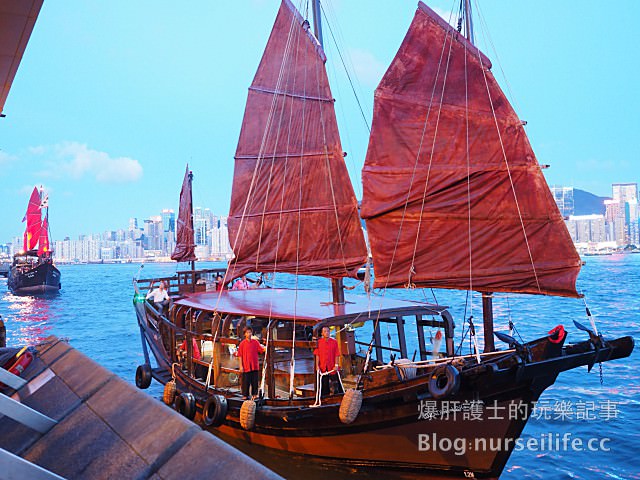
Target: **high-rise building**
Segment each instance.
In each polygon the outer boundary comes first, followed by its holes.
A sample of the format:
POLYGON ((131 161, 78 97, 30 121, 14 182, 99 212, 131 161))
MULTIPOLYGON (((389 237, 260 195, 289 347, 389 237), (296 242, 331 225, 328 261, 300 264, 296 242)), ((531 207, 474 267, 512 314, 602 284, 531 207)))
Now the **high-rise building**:
POLYGON ((607 210, 607 219, 614 224, 613 230, 616 236, 615 240, 618 245, 624 245, 631 244, 640 245, 640 237, 638 224, 639 220, 638 197, 638 188, 637 183, 617 183, 612 185, 613 199, 610 204, 617 203, 617 207, 611 209, 611 215, 607 210))
POLYGON ((637 201, 638 197, 638 188, 637 183, 616 183, 612 185, 613 199, 622 202, 637 201))
POLYGON ((211 232, 211 256, 218 258, 225 258, 229 256, 231 252, 228 229, 228 216, 223 216, 219 217, 213 216, 214 220, 211 232))
POLYGON ((208 246, 208 236, 210 232, 211 224, 211 213, 209 209, 204 209, 200 207, 196 207, 194 210, 193 220, 194 226, 194 230, 195 244, 198 246, 208 246))
POLYGON ((575 210, 574 205, 574 187, 552 186, 550 188, 560 212, 564 218, 567 218, 574 214, 575 210))
POLYGON ((161 251, 162 249, 162 216, 155 216, 145 220, 144 221, 144 236, 143 245, 147 251, 148 250, 161 251))
POLYGON ((593 214, 593 215, 570 216, 566 223, 572 239, 575 243, 596 243, 605 242, 607 239, 606 232, 605 219, 604 215, 593 214))
POLYGON ((161 214, 162 220, 162 251, 163 255, 168 256, 172 253, 175 247, 175 215, 173 209, 163 209, 161 214))

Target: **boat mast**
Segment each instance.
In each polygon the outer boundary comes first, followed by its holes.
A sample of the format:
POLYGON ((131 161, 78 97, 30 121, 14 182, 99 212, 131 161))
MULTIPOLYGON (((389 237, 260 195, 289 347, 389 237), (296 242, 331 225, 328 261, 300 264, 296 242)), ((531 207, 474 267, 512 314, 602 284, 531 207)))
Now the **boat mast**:
MULTIPOLYGON (((321 47, 324 48, 322 32, 320 0, 313 0, 312 4, 314 31, 314 33, 321 47)), ((334 304, 345 304, 344 293, 344 286, 342 278, 331 278, 332 286, 332 295, 334 304)))
MULTIPOLYGON (((495 350, 493 320, 493 310, 492 306, 493 294, 492 292, 481 292, 482 296, 483 320, 484 346, 484 352, 491 352, 495 350)), ((473 25, 471 11, 471 0, 462 0, 464 4, 465 35, 471 44, 474 44, 473 25)))
POLYGON ((313 12, 314 22, 314 32, 317 39, 321 46, 324 48, 323 41, 321 19, 321 13, 320 0, 313 0, 312 8, 313 12))
POLYGON ((463 0, 464 2, 465 31, 465 35, 468 40, 474 45, 473 25, 471 11, 471 5, 470 0, 463 0))
MULTIPOLYGON (((188 176, 189 182, 190 204, 191 212, 190 216, 191 224, 191 231, 195 233, 194 226, 193 201, 192 196, 192 187, 193 173, 190 169, 188 176)), ((195 292, 195 260, 191 260, 192 280, 192 287, 195 292)), ((194 237, 194 244, 195 242, 195 235, 194 237)))

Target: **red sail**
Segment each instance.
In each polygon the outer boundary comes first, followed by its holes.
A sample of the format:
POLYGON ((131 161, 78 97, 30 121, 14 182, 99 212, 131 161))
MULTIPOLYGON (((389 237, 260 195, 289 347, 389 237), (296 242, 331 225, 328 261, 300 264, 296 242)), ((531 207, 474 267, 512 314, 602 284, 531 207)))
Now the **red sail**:
POLYGON ((28 205, 26 216, 25 216, 27 225, 24 236, 24 250, 28 251, 33 249, 37 246, 41 231, 42 226, 41 211, 41 199, 39 191, 37 187, 34 187, 28 205))
POLYGON ((48 219, 46 216, 42 223, 42 226, 39 238, 39 242, 38 255, 41 256, 48 256, 50 253, 50 246, 48 232, 48 219))
POLYGON ((194 252, 195 248, 192 214, 193 210, 192 205, 192 174, 187 165, 180 196, 179 211, 177 221, 177 235, 176 246, 170 259, 180 262, 188 262, 197 260, 194 252))
POLYGON ((43 2, 43 0, 5 0, 0 3, 0 114, 1 114, 11 86, 43 2))
POLYGON ((359 267, 366 262, 366 247, 358 214, 357 203, 344 161, 335 114, 333 101, 324 64, 325 58, 323 50, 294 6, 287 0, 283 0, 262 59, 250 89, 235 159, 234 179, 229 221, 230 238, 236 258, 234 276, 250 271, 283 272, 330 277, 355 276, 359 267))
POLYGON ((375 287, 396 287, 412 284, 429 287, 576 296, 575 282, 581 263, 519 119, 489 70, 492 65, 484 55, 425 5, 420 3, 412 24, 396 56, 376 90, 373 124, 363 175, 364 191, 361 214, 366 220, 375 267, 375 287))

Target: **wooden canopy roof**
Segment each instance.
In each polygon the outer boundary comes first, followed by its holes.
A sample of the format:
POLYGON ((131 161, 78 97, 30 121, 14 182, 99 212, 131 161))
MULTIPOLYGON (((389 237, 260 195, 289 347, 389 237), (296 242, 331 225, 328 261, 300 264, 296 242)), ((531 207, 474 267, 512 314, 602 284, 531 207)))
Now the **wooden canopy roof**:
POLYGON ((439 315, 446 307, 420 302, 410 302, 388 297, 355 295, 348 296, 344 305, 335 305, 331 303, 331 292, 318 290, 258 289, 234 290, 218 292, 207 292, 190 294, 174 303, 204 310, 237 315, 248 315, 288 320, 294 320, 312 325, 321 322, 325 323, 329 319, 340 319, 361 316, 363 321, 369 318, 375 318, 379 315, 405 314, 422 313, 428 315, 439 315))

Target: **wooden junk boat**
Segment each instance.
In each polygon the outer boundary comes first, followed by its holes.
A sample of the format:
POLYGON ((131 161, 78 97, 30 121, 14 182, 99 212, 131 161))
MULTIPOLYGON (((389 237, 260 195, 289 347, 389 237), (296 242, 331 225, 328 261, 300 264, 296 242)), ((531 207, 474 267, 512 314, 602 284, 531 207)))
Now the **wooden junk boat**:
POLYGON ((363 171, 364 196, 359 210, 344 162, 327 74, 318 15, 314 15, 316 35, 289 0, 283 0, 249 95, 237 150, 229 227, 235 257, 225 270, 195 270, 191 217, 191 177, 187 169, 182 189, 175 260, 192 262, 191 268, 167 279, 135 280, 134 302, 146 362, 136 371, 136 384, 145 389, 153 378, 165 385, 164 401, 222 434, 257 445, 355 465, 480 477, 499 477, 539 395, 565 370, 630 356, 634 345, 632 337, 605 339, 594 329, 575 324, 589 335, 584 341, 565 345, 566 333, 561 326, 525 344, 504 333, 495 333, 506 345, 495 349, 491 305, 493 291, 578 297, 575 283, 581 264, 519 119, 490 73, 491 62, 471 43, 469 11, 465 10, 466 38, 421 2, 405 39, 377 89, 369 147, 363 171), (474 345, 470 355, 461 355, 454 342, 455 322, 445 306, 392 298, 388 288, 456 288, 482 293, 484 349, 481 353, 472 317, 462 322, 474 345), (238 358, 233 355, 247 324, 267 350, 260 359, 260 396, 255 402, 240 395, 238 358), (339 345, 340 377, 346 393, 321 392, 313 352, 323 326, 333 328, 339 345), (369 259, 360 219, 365 219, 375 270, 374 295, 344 295, 342 278, 355 277, 369 259), (250 271, 267 279, 260 287, 246 290, 207 290, 207 282, 222 274, 224 286, 250 271), (144 298, 152 282, 167 281, 172 301, 167 312, 144 298), (332 281, 332 291, 295 289, 302 275, 326 277, 332 281), (466 452, 436 448, 447 440, 464 442, 466 452), (503 440, 501 449, 487 448, 488 441, 503 440))
POLYGON ((54 294, 58 293, 61 287, 61 274, 54 264, 53 259, 53 251, 50 247, 48 213, 48 197, 35 186, 29 200, 25 219, 26 223, 23 250, 15 254, 8 273, 7 287, 14 295, 54 294))

